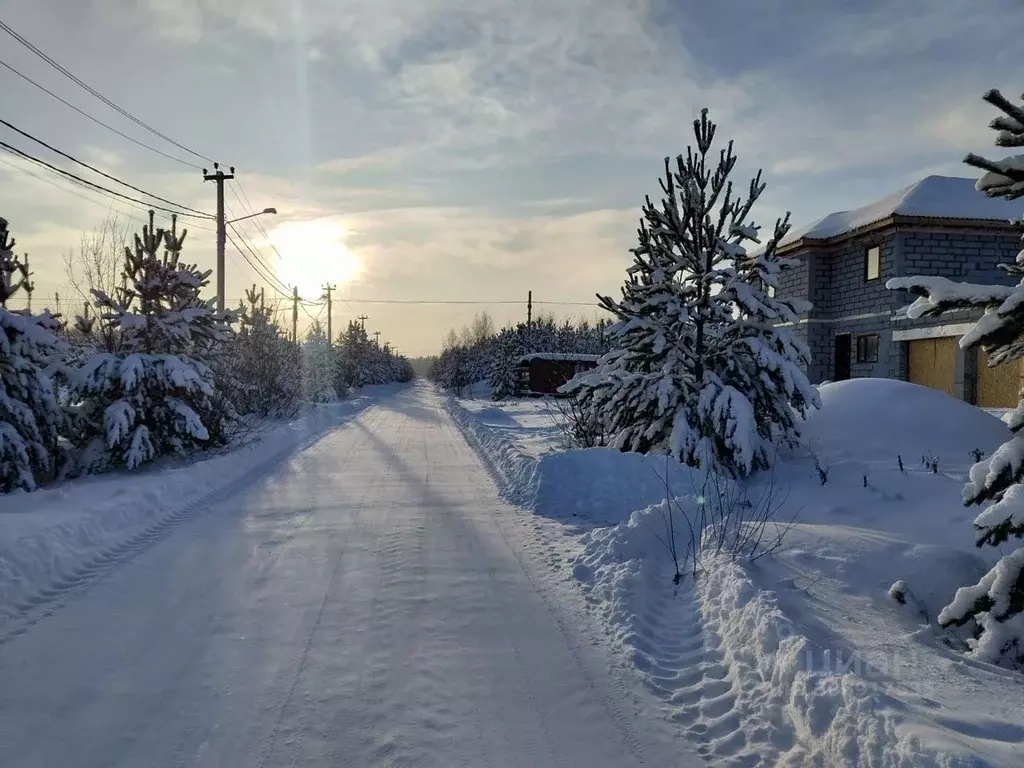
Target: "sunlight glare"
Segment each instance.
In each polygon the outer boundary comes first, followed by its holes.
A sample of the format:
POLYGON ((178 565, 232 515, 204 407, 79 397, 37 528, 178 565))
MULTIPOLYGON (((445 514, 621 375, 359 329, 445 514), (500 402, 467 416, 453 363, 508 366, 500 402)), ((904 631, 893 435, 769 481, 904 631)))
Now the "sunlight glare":
POLYGON ((360 263, 356 256, 349 251, 344 242, 345 230, 338 222, 320 220, 301 222, 287 222, 275 228, 268 236, 279 252, 281 257, 277 270, 280 278, 286 285, 297 285, 301 297, 314 298, 320 295, 325 284, 330 283, 340 286, 355 279, 360 271, 360 263))

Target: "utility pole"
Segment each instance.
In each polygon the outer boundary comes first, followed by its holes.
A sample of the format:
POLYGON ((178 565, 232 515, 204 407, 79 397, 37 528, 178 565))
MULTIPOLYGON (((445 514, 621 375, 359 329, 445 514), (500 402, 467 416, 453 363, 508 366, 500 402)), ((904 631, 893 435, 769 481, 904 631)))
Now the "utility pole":
POLYGON ((336 289, 336 287, 329 284, 324 287, 327 306, 327 335, 329 346, 333 346, 332 325, 332 291, 336 289))
POLYGON ((379 338, 381 334, 382 333, 378 330, 373 332, 374 337, 375 335, 375 347, 376 345, 379 349, 379 338))
POLYGON ((229 174, 222 173, 218 163, 213 163, 215 173, 209 174, 205 168, 203 169, 204 181, 215 181, 217 188, 216 198, 217 244, 216 280, 217 288, 217 310, 223 312, 225 308, 225 261, 226 229, 224 195, 224 182, 234 178, 234 166, 230 167, 229 174))
POLYGON ((265 289, 261 287, 260 290, 260 309, 262 315, 265 311, 265 289))
POLYGON ((24 253, 23 272, 24 279, 23 284, 23 288, 26 292, 27 296, 27 311, 31 314, 32 308, 32 296, 35 287, 31 280, 32 272, 30 271, 29 258, 29 253, 24 253))
POLYGON ((527 328, 531 327, 532 321, 532 289, 528 293, 527 316, 527 328))
POLYGON ((297 344, 297 328, 298 312, 299 298, 297 286, 293 286, 293 300, 292 323, 292 341, 297 344))
POLYGON ((364 332, 365 332, 365 320, 369 318, 367 317, 369 316, 361 315, 356 318, 361 322, 361 327, 364 332))

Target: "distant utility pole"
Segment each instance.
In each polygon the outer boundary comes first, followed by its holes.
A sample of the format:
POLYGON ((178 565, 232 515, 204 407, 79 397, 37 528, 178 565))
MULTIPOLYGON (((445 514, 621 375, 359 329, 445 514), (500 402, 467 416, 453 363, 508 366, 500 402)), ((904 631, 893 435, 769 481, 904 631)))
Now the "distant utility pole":
POLYGON ((336 289, 336 287, 329 284, 324 287, 327 306, 327 335, 329 346, 333 345, 332 326, 332 291, 336 289))
POLYGON ((220 171, 218 163, 213 163, 215 173, 209 174, 205 168, 203 169, 204 181, 215 181, 217 188, 216 212, 217 228, 217 260, 216 267, 217 307, 218 311, 225 311, 225 263, 226 229, 224 195, 224 181, 234 179, 234 166, 230 167, 228 175, 220 171))
POLYGON ((378 330, 373 332, 374 337, 375 335, 375 344, 379 349, 379 338, 381 334, 382 333, 378 330))
POLYGON ((25 252, 23 263, 23 277, 24 275, 23 288, 27 295, 27 310, 30 314, 32 310, 32 297, 35 287, 31 280, 32 272, 30 271, 29 258, 29 254, 25 252))
POLYGON ((361 315, 356 318, 361 322, 361 327, 364 332, 365 330, 365 321, 369 317, 365 315, 361 315))
POLYGON ((527 321, 527 327, 530 328, 532 321, 532 289, 528 293, 528 304, 527 308, 528 312, 527 321))
POLYGON ((293 300, 292 323, 292 341, 297 344, 297 324, 298 316, 299 296, 297 286, 293 286, 293 300))

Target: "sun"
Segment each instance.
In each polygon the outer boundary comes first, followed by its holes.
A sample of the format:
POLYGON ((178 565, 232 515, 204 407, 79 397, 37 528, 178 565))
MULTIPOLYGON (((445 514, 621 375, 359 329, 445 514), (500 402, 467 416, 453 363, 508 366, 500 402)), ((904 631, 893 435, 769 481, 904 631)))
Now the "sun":
POLYGON ((275 227, 269 234, 269 238, 281 256, 276 270, 280 278, 286 285, 298 287, 299 293, 303 298, 313 298, 320 295, 325 284, 339 285, 351 282, 359 275, 361 266, 357 257, 349 251, 344 242, 345 230, 339 223, 322 220, 301 222, 288 222, 275 227))

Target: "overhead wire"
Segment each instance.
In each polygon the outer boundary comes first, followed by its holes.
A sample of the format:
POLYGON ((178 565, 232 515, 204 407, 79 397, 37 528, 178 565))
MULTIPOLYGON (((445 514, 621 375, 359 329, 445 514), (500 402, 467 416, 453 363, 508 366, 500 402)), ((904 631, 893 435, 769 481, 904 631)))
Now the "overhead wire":
MULTIPOLYGON (((249 254, 263 270, 258 270, 262 277, 276 290, 286 296, 290 295, 291 287, 287 285, 277 277, 275 271, 261 259, 256 251, 232 223, 229 227, 242 242, 249 254)), ((241 248, 235 242, 235 247, 241 251, 241 248)), ((251 264, 255 270, 257 267, 251 264)))
POLYGON ((246 252, 230 234, 227 234, 227 238, 243 258, 253 270, 272 290, 287 298, 292 298, 287 286, 275 278, 264 273, 257 264, 252 261, 246 252))
POLYGON ((166 153, 127 134, 101 120, 66 100, 4 61, 0 60, 0 65, 66 106, 90 120, 129 141, 141 147, 172 161, 198 170, 202 170, 201 166, 166 153))
POLYGON ((105 178, 132 190, 167 204, 211 219, 216 218, 211 214, 167 199, 124 181, 106 172, 59 149, 29 133, 0 118, 0 124, 8 128, 53 152, 105 178))
POLYGON ((18 33, 5 23, 0 20, 0 31, 5 32, 26 48, 105 104, 144 129, 191 155, 213 163, 211 158, 199 153, 180 143, 130 113, 116 104, 61 65, 27 39, 18 33))
POLYGON ((87 180, 83 178, 14 147, 0 140, 0 146, 34 163, 78 182, 122 199, 152 208, 157 209, 184 217, 207 219, 213 218, 212 216, 195 214, 184 211, 179 211, 132 197, 87 180))
MULTIPOLYGON (((29 176, 39 181, 47 184, 59 190, 75 196, 81 199, 109 209, 109 204, 75 190, 62 186, 52 179, 49 179, 15 163, 11 162, 0 157, 0 163, 29 176)), ((149 223, 131 214, 121 211, 121 213, 130 219, 143 224, 149 223)), ((140 210, 132 204, 132 211, 140 210)), ((3 148, 3 151, 13 155, 14 154, 3 148)), ((108 200, 115 200, 115 199, 108 196, 108 200)))

